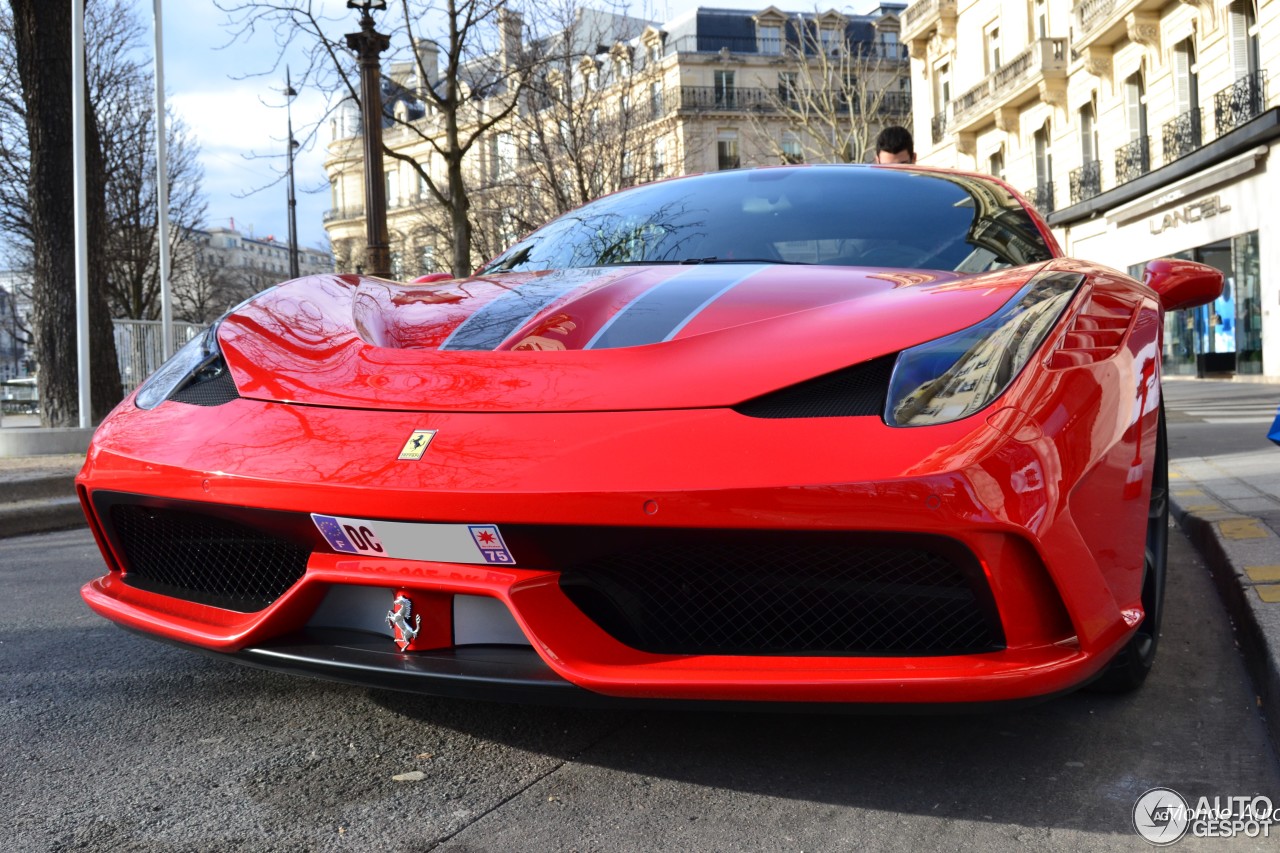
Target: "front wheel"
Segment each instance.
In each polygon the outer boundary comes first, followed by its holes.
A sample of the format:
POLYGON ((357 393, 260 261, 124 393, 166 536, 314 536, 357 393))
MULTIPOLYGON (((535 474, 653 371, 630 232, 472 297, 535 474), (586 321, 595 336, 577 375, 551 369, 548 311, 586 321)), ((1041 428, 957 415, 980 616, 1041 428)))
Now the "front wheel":
POLYGON ((1144 576, 1141 598, 1145 616, 1133 636, 1089 688, 1097 692, 1120 693, 1133 691, 1142 685, 1150 671, 1156 654, 1162 617, 1167 571, 1169 507, 1168 496, 1168 454, 1163 402, 1159 411, 1156 452, 1146 532, 1144 576))

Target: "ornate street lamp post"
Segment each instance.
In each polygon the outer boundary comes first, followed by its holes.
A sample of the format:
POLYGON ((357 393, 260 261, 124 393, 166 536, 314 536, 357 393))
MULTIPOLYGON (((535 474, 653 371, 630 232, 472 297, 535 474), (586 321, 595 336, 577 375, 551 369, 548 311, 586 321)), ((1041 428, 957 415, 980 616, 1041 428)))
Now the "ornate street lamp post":
POLYGON ((347 44, 357 55, 360 65, 365 171, 365 208, 367 239, 366 274, 384 277, 390 277, 390 261, 386 220, 386 194, 383 171, 380 54, 389 47, 390 37, 375 31, 371 10, 386 10, 385 0, 348 0, 346 7, 361 10, 361 32, 346 35, 347 44))
POLYGON ((291 102, 298 92, 291 86, 291 76, 287 67, 285 96, 287 100, 286 106, 288 135, 287 146, 287 161, 288 165, 287 180, 287 199, 290 278, 300 278, 298 242, 296 219, 296 201, 294 177, 294 164, 295 154, 298 144, 294 138, 291 120, 291 102))

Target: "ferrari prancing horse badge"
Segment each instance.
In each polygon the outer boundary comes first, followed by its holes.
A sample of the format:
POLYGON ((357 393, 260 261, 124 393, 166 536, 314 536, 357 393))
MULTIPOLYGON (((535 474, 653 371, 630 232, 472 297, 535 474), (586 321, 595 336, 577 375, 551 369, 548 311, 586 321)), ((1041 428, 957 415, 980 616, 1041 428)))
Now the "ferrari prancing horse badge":
POLYGON ((412 614, 412 605, 409 599, 403 594, 398 594, 393 601, 392 608, 386 615, 386 622, 393 631, 393 639, 402 652, 408 648, 419 632, 420 628, 420 616, 413 616, 413 625, 409 624, 409 619, 412 614))
POLYGON ((437 430, 431 429, 419 429, 414 430, 402 449, 398 457, 399 460, 420 460, 436 434, 437 430))

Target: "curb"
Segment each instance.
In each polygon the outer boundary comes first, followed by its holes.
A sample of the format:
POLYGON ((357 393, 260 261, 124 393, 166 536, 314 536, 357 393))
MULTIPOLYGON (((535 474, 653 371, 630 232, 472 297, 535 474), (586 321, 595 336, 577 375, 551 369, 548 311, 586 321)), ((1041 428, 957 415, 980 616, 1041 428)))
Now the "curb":
POLYGON ((85 526, 86 521, 78 498, 73 495, 39 499, 16 501, 0 504, 0 539, 34 533, 85 526))
POLYGON ((1233 511, 1197 489, 1189 489, 1179 497, 1179 486, 1192 486, 1196 481, 1184 476, 1170 482, 1170 512, 1203 558, 1235 627, 1246 667, 1254 683, 1266 726, 1274 743, 1280 747, 1280 564, 1280 537, 1258 519, 1233 511))

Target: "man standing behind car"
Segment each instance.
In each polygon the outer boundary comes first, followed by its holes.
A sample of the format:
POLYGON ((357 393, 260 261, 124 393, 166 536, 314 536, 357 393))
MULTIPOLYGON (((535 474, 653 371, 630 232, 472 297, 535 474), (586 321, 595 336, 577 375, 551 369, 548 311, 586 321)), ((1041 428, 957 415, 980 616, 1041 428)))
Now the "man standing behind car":
POLYGON ((892 125, 883 129, 877 138, 876 164, 914 164, 916 160, 912 135, 903 127, 896 125, 892 125))

